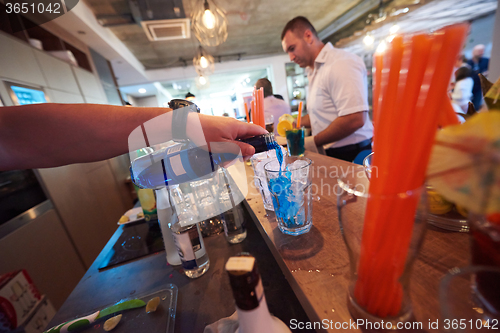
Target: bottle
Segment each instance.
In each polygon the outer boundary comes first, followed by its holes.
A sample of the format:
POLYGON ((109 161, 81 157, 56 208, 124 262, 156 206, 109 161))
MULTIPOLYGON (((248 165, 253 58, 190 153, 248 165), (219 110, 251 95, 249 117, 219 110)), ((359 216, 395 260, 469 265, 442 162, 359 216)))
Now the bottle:
MULTIPOLYGON (((132 179, 135 184, 142 188, 156 189, 165 186, 173 185, 200 179, 219 169, 224 163, 233 161, 238 155, 231 153, 215 153, 209 152, 206 146, 195 146, 191 143, 178 143, 178 144, 160 149, 144 156, 140 156, 133 161, 130 170, 132 179)), ((272 133, 265 134, 241 140, 240 141, 254 146, 257 153, 272 149, 276 150, 277 154, 281 154, 280 146, 276 142, 272 133)))
POLYGON ((206 251, 204 242, 198 226, 198 214, 190 204, 186 201, 186 197, 181 190, 179 185, 174 185, 168 190, 170 195, 171 205, 174 212, 170 227, 175 245, 181 260, 185 275, 191 278, 196 278, 204 274, 209 268, 210 262, 206 251))
MULTIPOLYGON (((225 237, 228 242, 232 244, 236 244, 241 242, 247 237, 246 224, 244 218, 243 208, 241 203, 235 205, 235 201, 233 192, 230 183, 230 176, 228 176, 226 171, 223 167, 219 172, 219 175, 222 186, 219 196, 219 203, 222 210, 223 211, 222 216, 225 237)), ((233 187, 237 187, 236 186, 233 182, 233 187)))
MULTIPOLYGON (((145 221, 155 220, 158 218, 157 211, 157 207, 155 195, 154 191, 150 189, 141 188, 134 184, 135 189, 140 203, 143 211, 145 221)), ((145 156, 153 152, 153 149, 149 147, 137 150, 137 156, 145 156)))
POLYGON ((167 262, 171 265, 181 265, 181 260, 174 242, 171 230, 169 225, 174 217, 173 211, 170 205, 169 194, 167 188, 163 188, 156 191, 157 203, 157 208, 158 218, 161 230, 165 248, 166 254, 166 258, 167 262))
POLYGON ((260 275, 258 271, 255 258, 249 254, 243 253, 228 259, 226 264, 226 268, 235 300, 239 324, 239 328, 234 333, 260 333, 264 332, 281 333, 291 333, 290 329, 278 318, 271 316, 268 309, 265 297, 260 275))
POLYGON ((209 258, 206 252, 202 236, 199 229, 198 224, 192 224, 187 226, 183 226, 177 221, 172 221, 174 222, 171 228, 173 239, 180 257, 182 265, 185 275, 191 278, 196 278, 202 276, 209 268, 210 263, 209 258))
POLYGON ((240 243, 246 238, 247 234, 243 212, 243 210, 240 203, 235 207, 224 212, 222 216, 225 237, 227 242, 234 244, 240 243))
POLYGON ((143 211, 145 221, 155 220, 158 218, 157 211, 157 205, 154 191, 151 189, 146 189, 140 188, 134 184, 141 207, 143 211))

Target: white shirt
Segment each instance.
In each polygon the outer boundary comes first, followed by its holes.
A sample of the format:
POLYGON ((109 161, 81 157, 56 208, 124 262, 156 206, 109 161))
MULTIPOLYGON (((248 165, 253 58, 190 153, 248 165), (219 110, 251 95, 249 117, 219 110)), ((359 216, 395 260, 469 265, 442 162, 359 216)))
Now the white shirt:
POLYGON ((279 117, 285 114, 291 114, 291 109, 289 105, 283 100, 277 98, 271 95, 264 98, 264 110, 265 116, 270 115, 274 116, 274 131, 276 132, 278 121, 279 123, 279 117))
POLYGON ((452 94, 451 94, 453 102, 462 107, 467 107, 468 103, 471 99, 473 95, 472 91, 474 83, 473 79, 469 77, 461 80, 455 83, 455 85, 452 94))
MULTIPOLYGON (((336 48, 329 42, 323 48, 315 60, 314 68, 307 67, 309 83, 309 90, 307 104, 307 110, 310 117, 312 132, 314 136, 325 129, 338 117, 369 110, 368 99, 366 67, 361 58, 346 51, 336 48)), ((357 143, 373 137, 373 124, 368 118, 362 127, 347 137, 331 144, 324 145, 324 148, 336 148, 357 143)))

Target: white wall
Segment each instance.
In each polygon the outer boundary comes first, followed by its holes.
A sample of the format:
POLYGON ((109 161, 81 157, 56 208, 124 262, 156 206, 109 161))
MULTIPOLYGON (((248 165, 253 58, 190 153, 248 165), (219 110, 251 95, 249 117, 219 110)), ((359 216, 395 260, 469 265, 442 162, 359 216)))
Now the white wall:
POLYGON ((159 107, 158 100, 156 96, 149 96, 147 97, 139 98, 135 98, 135 102, 134 106, 141 107, 159 107))
POLYGON ((485 51, 485 57, 490 57, 491 53, 493 37, 495 20, 495 12, 489 15, 478 19, 473 21, 470 27, 470 32, 467 38, 466 43, 464 49, 464 54, 469 60, 472 56, 472 50, 475 45, 479 44, 483 44, 486 46, 485 51))
MULTIPOLYGON (((218 74, 249 70, 271 68, 270 73, 270 81, 272 81, 274 93, 282 95, 288 104, 288 97, 286 81, 286 75, 285 64, 290 61, 287 54, 272 56, 247 60, 233 61, 224 62, 215 64, 215 69, 214 73, 218 74)), ((179 80, 189 78, 194 78, 198 76, 193 66, 177 67, 165 69, 151 70, 144 71, 146 76, 150 82, 157 82, 179 80)), ((120 86, 126 86, 144 83, 143 77, 138 77, 123 79, 119 81, 120 86)), ((118 77, 121 73, 116 73, 118 77)))
MULTIPOLYGON (((493 39, 493 43, 491 53, 489 68, 489 77, 490 81, 496 81, 500 76, 500 10, 497 10, 496 15, 494 26, 493 39)), ((498 0, 499 4, 500 9, 500 0, 498 0)))

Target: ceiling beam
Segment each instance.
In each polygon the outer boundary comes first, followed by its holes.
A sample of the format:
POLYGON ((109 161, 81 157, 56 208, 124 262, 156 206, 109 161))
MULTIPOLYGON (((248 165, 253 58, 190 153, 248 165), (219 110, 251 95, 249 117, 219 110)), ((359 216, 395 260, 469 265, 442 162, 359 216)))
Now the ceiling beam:
POLYGON ((380 6, 381 0, 364 0, 343 14, 329 25, 319 32, 318 35, 321 40, 324 40, 343 28, 354 22, 363 16, 376 9, 380 6))

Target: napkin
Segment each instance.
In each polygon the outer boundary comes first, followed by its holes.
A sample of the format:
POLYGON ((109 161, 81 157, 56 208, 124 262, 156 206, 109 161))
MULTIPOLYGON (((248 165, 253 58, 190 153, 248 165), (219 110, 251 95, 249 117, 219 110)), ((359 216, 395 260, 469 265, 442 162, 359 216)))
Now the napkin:
POLYGON ((205 333, 234 333, 238 331, 239 325, 237 312, 236 311, 229 317, 223 318, 205 327, 204 332, 205 333))
POLYGON ((309 136, 304 138, 304 145, 305 149, 312 152, 317 153, 324 155, 326 154, 324 148, 321 146, 316 146, 314 139, 314 136, 309 136))

